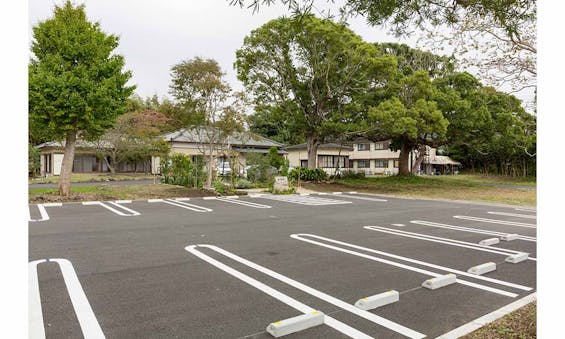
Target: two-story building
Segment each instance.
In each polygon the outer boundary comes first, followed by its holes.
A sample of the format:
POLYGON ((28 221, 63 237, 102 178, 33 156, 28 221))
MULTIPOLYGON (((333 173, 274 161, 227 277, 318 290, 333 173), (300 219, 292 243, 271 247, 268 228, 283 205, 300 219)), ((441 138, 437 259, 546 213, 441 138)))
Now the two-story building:
MULTIPOLYGON (((322 168, 330 175, 334 174, 337 169, 349 170, 369 176, 376 175, 391 175, 398 174, 400 152, 390 150, 390 140, 374 142, 364 139, 359 139, 348 145, 342 145, 330 143, 320 145, 317 153, 318 168, 322 168)), ((451 159, 447 156, 437 155, 437 149, 426 146, 425 152, 420 159, 417 174, 446 174, 456 172, 461 164, 451 159)), ((306 144, 285 147, 290 166, 295 167, 307 167, 308 156, 306 144)), ((409 154, 409 169, 418 161, 419 152, 415 150, 409 154)))

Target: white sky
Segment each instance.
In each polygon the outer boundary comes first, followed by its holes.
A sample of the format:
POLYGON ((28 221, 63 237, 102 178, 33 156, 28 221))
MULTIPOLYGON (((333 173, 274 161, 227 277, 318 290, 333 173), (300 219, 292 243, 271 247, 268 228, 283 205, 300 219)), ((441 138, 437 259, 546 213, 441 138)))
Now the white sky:
MULTIPOLYGON (((165 0, 73 0, 77 3, 85 3, 87 15, 90 20, 100 22, 102 28, 105 32, 120 35, 120 43, 117 52, 125 56, 126 68, 134 73, 130 83, 137 86, 136 93, 144 97, 156 94, 161 98, 168 95, 171 67, 178 62, 198 56, 217 60, 226 74, 226 79, 235 90, 243 89, 242 84, 237 80, 233 64, 235 60, 235 51, 241 47, 245 36, 252 30, 272 19, 288 13, 287 8, 282 5, 262 6, 258 13, 253 14, 252 10, 229 5, 229 0, 165 0)), ((412 47, 416 47, 416 37, 400 41, 396 38, 387 34, 384 28, 368 26, 362 17, 349 20, 350 28, 369 42, 384 42, 393 41, 406 43, 412 47)), ((63 0, 29 0, 29 37, 31 42, 32 35, 31 27, 52 16, 54 5, 63 3, 63 0)), ((334 9, 335 14, 343 1, 337 0, 332 3, 325 0, 317 0, 317 7, 321 9, 334 9)), ((531 100, 533 93, 518 93, 514 94, 524 100, 531 100)))

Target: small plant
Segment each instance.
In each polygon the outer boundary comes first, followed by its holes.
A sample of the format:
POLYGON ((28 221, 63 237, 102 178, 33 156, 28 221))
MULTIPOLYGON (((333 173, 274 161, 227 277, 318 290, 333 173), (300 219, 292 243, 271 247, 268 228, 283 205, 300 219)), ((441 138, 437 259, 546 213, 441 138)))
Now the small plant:
POLYGON ((299 180, 304 181, 321 181, 326 180, 328 175, 324 170, 317 168, 318 169, 300 168, 296 168, 291 171, 288 175, 289 179, 295 181, 299 180))
POLYGON ((253 184, 249 181, 241 178, 237 180, 235 184, 235 187, 239 189, 248 189, 253 187, 253 184))
POLYGON ((293 187, 290 188, 286 190, 273 190, 275 189, 270 190, 271 193, 276 194, 285 195, 290 194, 294 194, 296 193, 296 189, 293 187))
POLYGON ((336 178, 343 179, 361 179, 365 178, 365 173, 363 172, 355 172, 351 170, 347 170, 342 172, 338 175, 336 175, 336 178))
POLYGON ((216 180, 215 182, 214 180, 214 190, 218 193, 222 195, 225 195, 227 190, 226 191, 226 186, 224 182, 220 180, 216 180))

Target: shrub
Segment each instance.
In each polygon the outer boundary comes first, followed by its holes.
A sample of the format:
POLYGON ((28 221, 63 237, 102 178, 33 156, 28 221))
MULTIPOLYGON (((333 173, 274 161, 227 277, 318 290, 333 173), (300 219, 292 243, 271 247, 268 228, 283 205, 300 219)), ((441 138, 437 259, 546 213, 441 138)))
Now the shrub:
POLYGON ((288 175, 289 178, 293 180, 312 181, 322 181, 327 179, 327 174, 324 170, 317 168, 318 169, 300 168, 294 168, 288 175))
POLYGON ((218 193, 222 195, 226 194, 226 186, 222 180, 215 180, 213 186, 214 186, 214 190, 218 193))
POLYGON ((337 178, 346 179, 361 179, 365 178, 365 173, 363 172, 355 172, 351 170, 347 170, 342 172, 338 175, 336 175, 337 178))
POLYGON ((163 183, 183 186, 188 187, 195 187, 202 188, 203 175, 202 162, 196 162, 196 164, 192 163, 189 156, 181 154, 175 154, 171 156, 166 156, 161 159, 160 171, 161 173, 161 182, 163 183))
POLYGON ((245 179, 240 178, 240 179, 237 180, 235 184, 235 187, 239 189, 245 189, 252 188, 253 186, 251 182, 245 179))

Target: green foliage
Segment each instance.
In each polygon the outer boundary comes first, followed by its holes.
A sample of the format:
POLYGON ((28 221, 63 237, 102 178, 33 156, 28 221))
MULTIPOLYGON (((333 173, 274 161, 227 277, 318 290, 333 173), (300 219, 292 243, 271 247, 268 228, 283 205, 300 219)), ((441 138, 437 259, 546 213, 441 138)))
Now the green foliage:
POLYGON ((328 176, 326 172, 322 169, 318 168, 314 169, 306 168, 295 168, 288 174, 288 178, 295 181, 299 180, 304 181, 322 181, 326 180, 328 176))
POLYGON ((35 177, 40 174, 41 165, 40 161, 41 155, 39 150, 35 148, 32 144, 28 144, 28 176, 31 177, 35 177))
POLYGON ((215 191, 220 194, 223 195, 225 195, 227 191, 228 191, 225 183, 219 178, 218 179, 214 181, 213 186, 215 191))
POLYGON ((288 175, 288 171, 290 166, 288 158, 284 158, 281 168, 281 174, 282 176, 286 176, 288 175))
POLYGON ((63 6, 55 6, 54 17, 42 22, 33 28, 33 40, 31 48, 33 55, 29 67, 29 106, 30 126, 40 127, 49 132, 51 139, 59 140, 65 138, 70 133, 75 135, 80 132, 81 138, 93 140, 113 125, 116 117, 125 111, 125 103, 135 87, 125 85, 131 77, 131 72, 122 72, 125 62, 123 57, 113 52, 118 45, 118 36, 105 34, 98 23, 92 23, 87 20, 84 5, 73 6, 69 0, 63 6))
POLYGON ((270 166, 271 166, 278 170, 280 169, 284 162, 284 160, 282 156, 278 154, 278 150, 277 147, 272 146, 269 150, 268 154, 269 162, 270 166))
POLYGON ((247 156, 246 163, 249 167, 247 170, 247 178, 256 183, 259 182, 267 182, 272 179, 275 172, 271 166, 269 157, 259 153, 249 153, 247 156))
POLYGON ((161 175, 161 182, 168 184, 197 188, 201 188, 203 179, 201 163, 192 164, 189 156, 182 154, 174 154, 171 156, 166 156, 161 159, 161 165, 160 169, 161 175))
POLYGON ((258 118, 252 119, 253 125, 258 131, 267 130, 269 136, 277 136, 278 140, 307 140, 316 147, 323 140, 338 137, 347 125, 356 125, 361 117, 356 99, 364 96, 371 87, 384 82, 393 74, 396 67, 396 60, 394 56, 384 55, 373 45, 365 42, 346 26, 327 19, 319 19, 311 14, 299 17, 274 19, 250 33, 244 40, 244 45, 236 53, 235 66, 239 79, 243 82, 247 90, 254 95, 258 118), (260 117, 267 117, 264 122, 260 117))
POLYGON ((346 180, 351 179, 361 179, 365 178, 365 173, 363 172, 357 172, 350 170, 347 170, 343 171, 337 176, 338 178, 346 180))
POLYGON ((242 189, 249 189, 253 187, 253 184, 249 181, 245 179, 241 178, 238 178, 235 184, 235 188, 242 189))

